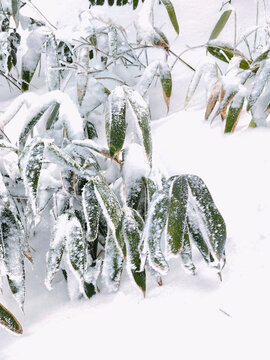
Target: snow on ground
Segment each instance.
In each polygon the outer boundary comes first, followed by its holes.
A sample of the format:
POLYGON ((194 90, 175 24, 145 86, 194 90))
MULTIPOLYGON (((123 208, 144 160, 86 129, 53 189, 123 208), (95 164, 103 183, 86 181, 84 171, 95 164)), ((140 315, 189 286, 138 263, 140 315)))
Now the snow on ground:
MULTIPOLYGON (((166 169, 169 175, 184 173, 193 173, 203 178, 209 188, 218 207, 225 219, 228 228, 227 253, 227 263, 223 273, 223 282, 205 265, 197 253, 194 259, 198 271, 195 277, 185 274, 176 259, 170 262, 171 272, 163 280, 163 286, 159 287, 153 280, 149 279, 147 295, 144 300, 139 291, 124 278, 119 293, 112 294, 101 293, 89 301, 84 300, 70 302, 64 282, 55 283, 52 291, 48 293, 43 282, 45 271, 44 259, 46 248, 48 228, 43 222, 32 244, 37 253, 33 269, 28 268, 25 315, 20 314, 12 298, 0 295, 0 302, 7 303, 24 327, 24 336, 16 337, 0 328, 0 360, 63 359, 67 360, 85 358, 102 359, 182 359, 269 359, 268 330, 270 318, 270 297, 268 289, 270 266, 269 258, 270 246, 270 170, 269 129, 254 129, 224 136, 219 126, 211 126, 203 118, 203 91, 194 100, 192 109, 181 111, 187 83, 191 76, 185 68, 179 65, 174 76, 174 93, 172 101, 172 114, 153 123, 154 161, 166 169)), ((201 2, 196 0, 174 1, 183 33, 175 43, 193 45, 206 40, 216 20, 221 1, 215 0, 201 2)), ((254 20, 254 1, 232 0, 243 14, 241 26, 254 20)), ((155 120, 165 115, 164 109, 157 104, 155 111, 155 120)), ((40 0, 36 4, 42 5, 45 13, 44 1, 40 0)), ((190 54, 189 62, 194 61, 194 57, 190 54)))

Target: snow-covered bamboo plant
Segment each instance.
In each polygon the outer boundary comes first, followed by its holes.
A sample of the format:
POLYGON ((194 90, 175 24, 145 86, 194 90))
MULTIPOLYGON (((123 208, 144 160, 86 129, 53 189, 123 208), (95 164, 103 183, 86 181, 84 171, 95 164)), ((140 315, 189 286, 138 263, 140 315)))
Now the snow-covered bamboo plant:
MULTIPOLYGON (((152 165, 151 113, 147 100, 147 91, 156 75, 160 78, 167 107, 171 96, 172 84, 170 69, 166 62, 169 52, 169 44, 164 34, 152 25, 154 0, 145 0, 136 24, 139 43, 133 44, 128 40, 124 30, 107 17, 91 11, 81 13, 81 21, 76 33, 77 39, 68 42, 48 23, 35 23, 28 35, 27 46, 21 60, 22 68, 20 85, 24 93, 17 97, 0 119, 1 134, 0 151, 0 280, 6 277, 13 295, 22 309, 25 296, 25 261, 35 261, 30 244, 35 227, 43 217, 48 217, 52 228, 46 260, 46 273, 45 284, 49 290, 56 274, 67 280, 70 298, 90 298, 103 287, 115 292, 119 288, 123 269, 127 269, 131 279, 145 294, 147 274, 156 276, 159 281, 169 270, 168 260, 172 257, 179 257, 185 269, 193 274, 196 270, 192 260, 192 247, 196 246, 207 264, 215 268, 220 277, 225 260, 226 227, 223 219, 215 205, 207 187, 199 177, 191 175, 177 175, 167 179, 152 165), (36 68, 41 59, 45 61, 44 72, 48 91, 40 95, 29 91, 36 68), (149 64, 142 60, 140 52, 159 47, 161 59, 149 64), (5 131, 8 124, 19 124, 18 117, 21 125, 12 142, 5 131), (133 68, 131 76, 127 77, 124 70, 133 68), (133 80, 136 74, 141 76, 138 81, 133 80)), ((0 323, 15 332, 22 333, 22 328, 12 314, 0 305, 0 323)), ((20 13, 14 15, 13 6, 9 13, 21 22, 20 13)), ((11 2, 19 6, 20 2, 11 2)))
POLYGON ((205 120, 211 119, 211 121, 220 116, 225 122, 224 129, 225 133, 234 132, 244 108, 249 114, 249 127, 264 126, 268 126, 269 122, 270 104, 269 80, 270 76, 270 47, 269 26, 268 22, 259 26, 258 21, 259 2, 257 0, 257 9, 256 24, 248 30, 237 39, 235 30, 235 37, 232 43, 223 42, 217 39, 230 18, 234 15, 236 27, 236 17, 235 10, 231 7, 222 13, 205 46, 208 53, 208 58, 198 66, 189 86, 186 98, 186 105, 189 103, 198 85, 201 78, 204 78, 207 85, 207 105, 205 113, 205 120), (213 56, 217 61, 213 61, 209 56, 213 56), (227 63, 227 67, 223 66, 227 63))

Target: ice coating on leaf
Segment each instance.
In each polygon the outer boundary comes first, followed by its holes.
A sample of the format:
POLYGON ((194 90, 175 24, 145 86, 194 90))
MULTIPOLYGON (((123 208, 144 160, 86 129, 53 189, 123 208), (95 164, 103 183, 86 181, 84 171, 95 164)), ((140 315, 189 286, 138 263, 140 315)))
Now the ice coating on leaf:
POLYGON ((144 97, 148 89, 152 83, 156 74, 157 74, 157 70, 159 65, 159 61, 157 60, 155 61, 154 61, 147 66, 142 75, 136 86, 136 90, 144 97))
POLYGON ((94 184, 93 181, 89 181, 84 187, 82 193, 82 202, 83 210, 87 226, 88 238, 89 241, 94 241, 96 238, 98 234, 99 219, 100 213, 100 206, 95 194, 94 184))
POLYGON ((56 221, 53 229, 53 233, 51 237, 50 244, 50 248, 46 256, 46 273, 45 284, 49 291, 52 289, 51 284, 55 274, 59 271, 60 265, 64 250, 66 241, 66 237, 68 220, 69 215, 66 213, 59 215, 56 221))
POLYGON ((109 55, 113 57, 116 57, 118 48, 118 37, 117 30, 114 26, 110 27, 108 34, 108 39, 109 51, 109 55))
POLYGON ((147 258, 151 267, 160 274, 163 275, 167 274, 169 269, 161 249, 161 242, 162 236, 167 219, 168 211, 169 200, 168 191, 164 190, 159 190, 161 191, 156 192, 150 205, 146 220, 144 229, 141 241, 141 246, 143 243, 143 250, 144 258, 147 254, 147 258))
POLYGON ((66 237, 67 241, 66 245, 66 249, 68 256, 68 263, 71 269, 78 280, 82 281, 84 275, 85 263, 85 244, 83 235, 81 225, 79 221, 76 216, 72 215, 69 219, 67 224, 66 233, 66 237))
POLYGON ((60 86, 60 75, 59 70, 54 69, 54 67, 58 67, 59 63, 57 55, 57 45, 55 37, 52 35, 50 35, 46 43, 46 67, 47 65, 46 73, 46 77, 48 89, 49 91, 58 90, 60 86))
POLYGON ((77 64, 78 62, 77 77, 77 96, 80 106, 82 102, 86 93, 87 86, 88 80, 88 75, 89 57, 89 53, 90 49, 89 46, 83 46, 78 49, 77 64))
POLYGON ((124 259, 123 256, 115 242, 115 237, 112 233, 111 229, 110 229, 107 236, 106 240, 105 251, 105 255, 103 263, 102 278, 109 292, 114 292, 118 290, 120 283, 124 259))
POLYGON ((23 169, 23 177, 25 188, 26 195, 28 196, 31 206, 34 215, 37 216, 36 202, 38 190, 39 179, 42 166, 42 163, 44 156, 45 145, 44 142, 37 138, 33 142, 27 154, 27 158, 25 161, 25 165, 23 169))
POLYGON ((19 305, 23 307, 25 295, 25 282, 24 259, 22 251, 23 234, 21 228, 16 218, 10 210, 6 208, 0 208, 0 221, 1 219, 0 229, 2 244, 4 248, 5 264, 9 285, 14 296, 19 305))

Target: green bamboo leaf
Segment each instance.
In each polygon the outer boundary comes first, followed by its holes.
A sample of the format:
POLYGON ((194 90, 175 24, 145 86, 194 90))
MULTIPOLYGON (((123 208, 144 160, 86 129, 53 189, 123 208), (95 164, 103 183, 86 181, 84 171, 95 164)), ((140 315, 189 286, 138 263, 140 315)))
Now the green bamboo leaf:
POLYGON ((60 104, 58 103, 56 103, 51 105, 50 115, 48 117, 46 124, 46 130, 50 130, 54 123, 58 120, 59 114, 60 104))
POLYGON ((10 289, 21 308, 23 308, 24 301, 25 295, 25 271, 24 267, 23 244, 24 235, 20 224, 15 216, 10 209, 6 208, 0 208, 0 241, 4 250, 5 257, 4 259, 6 272, 10 289))
POLYGON ((236 94, 230 106, 226 120, 225 129, 225 133, 232 132, 234 131, 238 122, 240 114, 242 110, 245 98, 245 96, 240 90, 239 93, 236 94))
POLYGON ((240 51, 236 49, 236 50, 227 46, 223 45, 212 45, 210 44, 207 48, 208 52, 215 57, 224 62, 229 63, 233 56, 239 56, 243 59, 240 62, 240 63, 239 67, 244 70, 248 70, 250 68, 251 62, 252 61, 246 60, 244 56, 240 51))
POLYGON ((148 106, 140 94, 136 91, 127 86, 123 86, 126 95, 134 116, 138 124, 141 131, 141 137, 150 166, 151 166, 152 162, 152 148, 151 129, 150 122, 151 118, 150 111, 148 106))
POLYGON ((232 12, 232 10, 228 10, 223 12, 213 30, 210 36, 209 40, 213 40, 217 38, 225 26, 232 12))
POLYGON ((259 63, 268 59, 269 57, 270 49, 269 49, 265 51, 261 54, 252 62, 252 66, 258 65, 259 63))
POLYGON ((188 199, 188 185, 187 180, 185 176, 179 176, 172 183, 170 192, 171 196, 168 211, 168 217, 166 231, 166 256, 169 257, 173 255, 177 255, 181 250, 183 246, 184 240, 184 235, 186 227, 186 219, 188 199))
POLYGON ((194 275, 196 269, 192 259, 192 250, 189 235, 188 231, 186 230, 184 234, 183 245, 183 246, 182 250, 180 254, 182 262, 184 267, 187 271, 188 272, 194 275))
POLYGON ((167 111, 169 111, 170 100, 172 91, 172 78, 170 69, 167 63, 165 62, 160 62, 159 67, 160 76, 164 99, 167 107, 167 111))
POLYGON ((51 284, 54 277, 59 270, 66 242, 66 237, 67 229, 69 218, 69 214, 63 213, 58 216, 53 229, 53 233, 50 242, 50 247, 48 252, 46 256, 46 273, 45 284, 48 289, 51 290, 51 284))
POLYGON ((93 241, 97 238, 99 225, 100 210, 100 206, 95 194, 95 190, 93 181, 89 181, 84 187, 82 193, 82 204, 87 226, 88 236, 89 241, 93 241))
POLYGON ((36 214, 36 201, 37 197, 38 187, 42 164, 44 158, 45 146, 44 141, 40 139, 35 139, 32 144, 28 152, 27 157, 26 163, 23 170, 23 178, 25 186, 26 193, 28 197, 34 214, 36 214))
POLYGON ((21 325, 12 313, 5 308, 1 303, 0 306, 0 324, 2 325, 11 331, 15 332, 17 334, 22 334, 23 332, 22 326, 21 325))
POLYGON ((137 7, 139 2, 139 0, 133 0, 133 9, 134 11, 137 7))
POLYGON ((115 237, 113 234, 111 229, 109 229, 106 240, 105 249, 105 253, 103 265, 102 276, 105 283, 109 291, 117 291, 119 287, 123 268, 123 264, 124 258, 122 253, 119 249, 118 245, 116 244, 115 237))
POLYGON ((19 14, 20 4, 20 0, 12 0, 12 14, 14 21, 16 25, 16 29, 19 25, 19 14))
POLYGON ((109 107, 109 111, 108 115, 106 119, 106 127, 107 141, 109 149, 110 155, 112 158, 121 150, 125 140, 126 130, 127 125, 126 120, 126 97, 124 92, 123 87, 119 86, 114 89, 109 96, 108 101, 109 107))
POLYGON ((130 186, 127 187, 126 185, 126 200, 128 207, 132 208, 137 210, 140 202, 140 200, 144 190, 145 190, 145 186, 143 178, 138 178, 140 179, 136 179, 130 186))
POLYGON ((217 208, 208 189, 202 179, 197 176, 193 175, 187 175, 186 177, 192 194, 196 201, 200 215, 205 223, 205 225, 210 245, 214 253, 218 260, 222 259, 224 253, 224 249, 226 240, 226 226, 223 218, 217 208))
POLYGON ((162 236, 166 223, 168 215, 169 197, 168 191, 163 189, 155 193, 149 208, 142 237, 142 242, 144 245, 143 253, 148 256, 149 265, 157 272, 162 275, 165 275, 168 271, 168 265, 165 260, 164 256, 161 249, 161 240, 162 236))
POLYGON ((115 57, 117 56, 118 46, 118 35, 117 30, 115 26, 111 26, 108 33, 108 39, 109 55, 113 57, 115 57))
POLYGON ((124 217, 122 225, 122 229, 126 246, 127 252, 127 263, 128 269, 132 276, 135 282, 139 287, 145 295, 146 287, 146 278, 145 269, 141 270, 141 258, 139 248, 141 237, 141 225, 143 222, 142 218, 138 221, 136 220, 140 218, 139 212, 137 214, 136 210, 129 208, 125 208, 124 217))
POLYGON ((167 11, 172 24, 174 28, 177 33, 178 35, 179 33, 179 26, 176 15, 172 2, 169 0, 161 0, 167 11))

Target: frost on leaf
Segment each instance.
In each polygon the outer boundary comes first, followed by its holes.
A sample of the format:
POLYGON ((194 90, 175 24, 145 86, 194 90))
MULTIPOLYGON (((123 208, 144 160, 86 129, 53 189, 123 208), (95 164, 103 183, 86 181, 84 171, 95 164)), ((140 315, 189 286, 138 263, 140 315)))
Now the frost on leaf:
POLYGON ((22 244, 23 240, 23 233, 20 225, 16 218, 11 211, 7 208, 1 208, 0 213, 0 240, 2 244, 2 248, 4 249, 4 259, 6 271, 7 276, 10 288, 15 298, 19 305, 23 308, 24 301, 25 295, 25 274, 24 265, 23 248, 22 244))
POLYGON ((181 253, 180 252, 182 262, 185 269, 188 273, 192 273, 194 276, 195 272, 195 267, 192 260, 192 250, 189 236, 188 231, 185 231, 184 236, 183 247, 181 253))
POLYGON ((124 257, 116 244, 115 237, 110 229, 107 236, 106 240, 105 251, 105 255, 103 264, 102 277, 107 289, 111 292, 117 291, 119 287, 123 266, 124 257))
POLYGON ((84 187, 83 189, 82 196, 82 200, 83 210, 86 221, 87 226, 88 238, 89 241, 93 241, 97 238, 98 232, 99 222, 100 210, 100 206, 95 193, 94 185, 93 181, 89 181, 84 187))
POLYGON ((161 275, 165 275, 168 271, 168 265, 166 262, 161 249, 161 241, 164 228, 167 220, 168 212, 169 200, 168 191, 162 190, 156 192, 150 205, 142 237, 142 242, 144 247, 143 252, 147 256, 150 266, 161 275))
POLYGON ((143 229, 143 221, 138 213, 133 209, 129 208, 125 208, 124 216, 122 225, 122 229, 126 246, 127 254, 127 267, 130 274, 133 278, 135 282, 145 294, 146 288, 146 278, 145 269, 141 269, 141 257, 139 249, 142 227, 143 229))
POLYGON ((60 86, 60 74, 59 70, 53 68, 58 68, 59 64, 57 53, 57 45, 56 40, 54 35, 50 35, 46 43, 46 65, 47 67, 46 72, 48 91, 58 90, 60 86))
POLYGON ((109 150, 110 155, 112 158, 121 150, 125 140, 126 130, 127 125, 126 120, 126 96, 123 88, 119 86, 113 90, 109 96, 108 101, 109 106, 108 113, 106 119, 106 131, 107 139, 109 150))
POLYGON ((77 64, 78 62, 77 79, 77 96, 79 104, 81 105, 86 93, 88 81, 88 76, 89 58, 89 54, 90 50, 89 46, 83 46, 78 49, 77 64))
POLYGON ((50 242, 50 248, 47 254, 46 260, 46 275, 45 284, 48 289, 51 290, 51 284, 53 279, 55 275, 59 270, 61 261, 65 247, 66 239, 67 228, 69 215, 66 213, 62 213, 57 219, 55 223, 52 236, 50 242))
POLYGON ((150 165, 152 164, 152 149, 151 130, 150 121, 151 119, 150 110, 148 106, 142 97, 137 91, 130 88, 131 87, 123 86, 124 90, 127 96, 128 101, 137 124, 139 129, 139 137, 143 145, 150 165))

